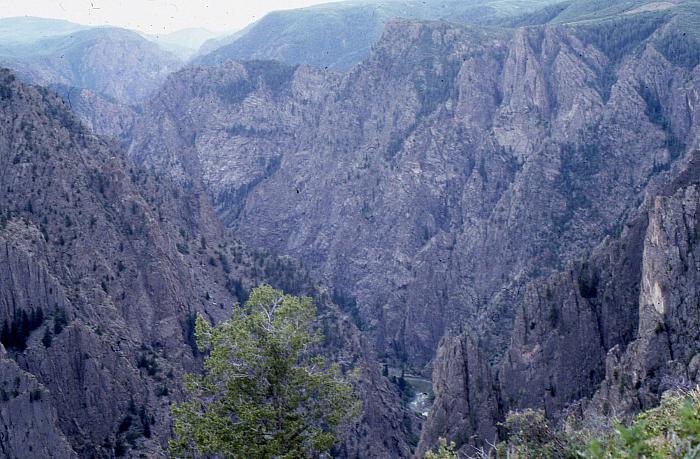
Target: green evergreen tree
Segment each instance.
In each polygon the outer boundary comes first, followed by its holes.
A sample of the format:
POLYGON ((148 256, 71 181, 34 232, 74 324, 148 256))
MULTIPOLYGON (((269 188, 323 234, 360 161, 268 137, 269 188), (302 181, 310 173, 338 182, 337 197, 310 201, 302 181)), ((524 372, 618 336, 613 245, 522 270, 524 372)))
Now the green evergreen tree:
POLYGON ((310 457, 329 450, 335 441, 335 434, 340 425, 354 416, 359 407, 351 383, 342 377, 337 365, 328 365, 315 351, 323 336, 311 328, 317 313, 309 298, 286 295, 268 286, 260 286, 253 291, 244 306, 236 306, 232 319, 213 327, 200 316, 196 319, 195 331, 198 347, 206 354, 203 375, 188 375, 185 386, 192 400, 174 406, 174 439, 169 443, 174 456, 218 455, 228 458, 287 458, 310 457))

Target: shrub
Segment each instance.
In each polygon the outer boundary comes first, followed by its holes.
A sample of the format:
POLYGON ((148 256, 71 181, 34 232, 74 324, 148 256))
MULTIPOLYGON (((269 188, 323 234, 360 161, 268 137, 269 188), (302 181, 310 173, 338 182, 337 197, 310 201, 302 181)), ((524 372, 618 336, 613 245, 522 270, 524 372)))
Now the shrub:
POLYGON ((658 407, 639 414, 631 425, 627 426, 617 423, 613 433, 603 438, 592 441, 588 446, 585 457, 594 458, 664 458, 668 457, 695 458, 700 456, 700 390, 696 390, 687 393, 677 392, 666 394, 658 407))
POLYGON ((330 450, 336 439, 337 428, 355 415, 359 406, 355 399, 352 384, 341 375, 338 365, 327 365, 322 357, 312 351, 322 340, 322 335, 312 327, 317 314, 310 298, 287 295, 268 286, 262 286, 254 289, 245 305, 235 307, 232 319, 213 327, 200 316, 196 319, 195 330, 198 348, 207 351, 203 375, 188 375, 185 387, 190 399, 171 408, 175 419, 174 439, 169 443, 174 456, 229 456, 233 450, 239 457, 315 457, 330 450))
POLYGON ((558 431, 551 426, 545 416, 543 411, 529 409, 519 412, 510 412, 503 424, 507 437, 506 442, 498 444, 496 457, 505 457, 517 459, 547 459, 552 458, 571 459, 579 457, 577 452, 580 448, 572 438, 568 437, 562 432, 558 431))
POLYGON ((425 459, 459 459, 455 451, 455 443, 451 442, 448 446, 447 441, 443 436, 439 438, 438 450, 435 452, 430 451, 425 454, 425 459))

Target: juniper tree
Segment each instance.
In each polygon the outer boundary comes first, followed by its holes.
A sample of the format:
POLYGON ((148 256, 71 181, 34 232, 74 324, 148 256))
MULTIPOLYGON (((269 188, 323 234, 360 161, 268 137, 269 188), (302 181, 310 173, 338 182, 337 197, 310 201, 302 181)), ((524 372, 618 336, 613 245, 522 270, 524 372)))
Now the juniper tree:
POLYGON ((172 408, 175 420, 174 436, 169 445, 174 456, 218 455, 228 458, 291 458, 315 456, 330 449, 335 441, 335 435, 341 424, 354 416, 358 407, 351 383, 342 376, 338 366, 327 364, 317 351, 323 336, 312 328, 317 311, 309 298, 287 295, 268 286, 260 286, 254 290, 243 306, 236 305, 232 319, 213 327, 199 315, 196 320, 195 331, 197 347, 206 354, 203 375, 187 375, 185 387, 190 399, 172 408))

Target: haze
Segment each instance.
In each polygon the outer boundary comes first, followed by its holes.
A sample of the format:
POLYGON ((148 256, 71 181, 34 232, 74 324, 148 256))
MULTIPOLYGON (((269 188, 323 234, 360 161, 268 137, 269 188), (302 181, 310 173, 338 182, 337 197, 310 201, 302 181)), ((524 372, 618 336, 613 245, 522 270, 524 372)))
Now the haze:
POLYGON ((233 1, 229 0, 209 1, 173 0, 35 0, 20 3, 16 0, 0 0, 0 17, 29 16, 46 17, 66 20, 87 25, 105 25, 129 28, 152 34, 167 33, 182 29, 197 27, 219 32, 235 31, 260 18, 270 11, 297 8, 325 2, 318 0, 283 0, 233 1))

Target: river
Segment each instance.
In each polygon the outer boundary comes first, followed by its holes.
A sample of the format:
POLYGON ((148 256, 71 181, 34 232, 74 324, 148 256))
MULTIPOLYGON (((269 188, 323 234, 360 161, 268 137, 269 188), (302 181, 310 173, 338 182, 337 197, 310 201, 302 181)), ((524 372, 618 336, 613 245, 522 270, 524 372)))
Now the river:
POLYGON ((404 378, 414 391, 414 394, 409 403, 410 409, 423 417, 427 417, 433 402, 434 398, 431 381, 427 379, 409 375, 405 375, 404 378))
MULTIPOLYGON (((422 417, 427 417, 434 400, 434 397, 431 380, 422 377, 409 374, 404 374, 404 380, 411 389, 412 393, 411 397, 408 403, 410 409, 422 417)), ((389 376, 393 378, 400 378, 402 373, 400 369, 396 368, 389 368, 389 376)))

